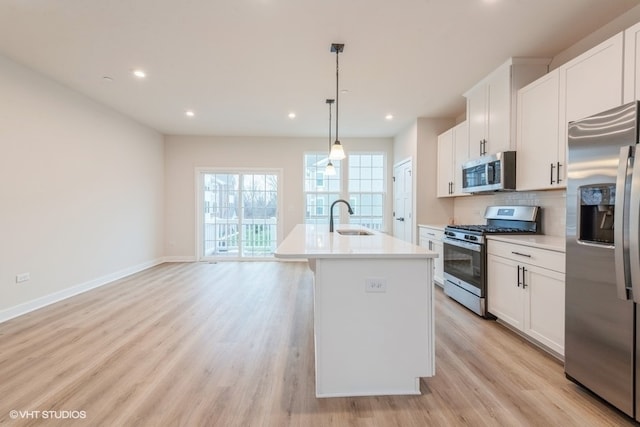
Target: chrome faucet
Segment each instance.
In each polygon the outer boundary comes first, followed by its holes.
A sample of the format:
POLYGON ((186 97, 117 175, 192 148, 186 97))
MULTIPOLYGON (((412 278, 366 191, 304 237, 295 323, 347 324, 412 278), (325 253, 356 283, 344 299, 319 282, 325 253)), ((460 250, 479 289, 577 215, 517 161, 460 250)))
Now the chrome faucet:
POLYGON ((339 202, 346 204, 349 214, 353 216, 354 212, 350 205, 346 200, 342 199, 338 199, 331 204, 330 211, 330 220, 329 224, 330 232, 333 232, 334 230, 333 213, 333 209, 335 205, 339 202))

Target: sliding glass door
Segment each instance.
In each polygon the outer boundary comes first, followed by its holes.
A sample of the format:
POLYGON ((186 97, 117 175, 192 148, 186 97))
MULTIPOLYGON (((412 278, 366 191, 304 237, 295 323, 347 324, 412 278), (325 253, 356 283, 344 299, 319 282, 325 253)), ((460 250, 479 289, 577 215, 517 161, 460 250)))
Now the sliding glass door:
POLYGON ((199 172, 198 177, 200 192, 199 203, 200 221, 199 258, 203 260, 224 258, 229 259, 261 258, 272 257, 278 242, 279 232, 278 216, 279 208, 278 190, 279 184, 279 171, 274 171, 204 170, 199 172))

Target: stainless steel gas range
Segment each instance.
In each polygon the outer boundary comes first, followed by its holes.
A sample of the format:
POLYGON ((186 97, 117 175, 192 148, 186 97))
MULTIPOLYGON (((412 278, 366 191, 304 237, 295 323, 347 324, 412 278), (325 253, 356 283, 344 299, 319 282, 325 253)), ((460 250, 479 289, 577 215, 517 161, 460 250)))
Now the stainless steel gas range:
POLYGON ((489 206, 485 212, 486 225, 450 225, 445 228, 443 241, 444 287, 445 294, 459 302, 477 314, 486 318, 492 317, 487 311, 486 297, 487 293, 487 276, 486 235, 493 234, 534 234, 540 232, 540 208, 536 206, 489 206))

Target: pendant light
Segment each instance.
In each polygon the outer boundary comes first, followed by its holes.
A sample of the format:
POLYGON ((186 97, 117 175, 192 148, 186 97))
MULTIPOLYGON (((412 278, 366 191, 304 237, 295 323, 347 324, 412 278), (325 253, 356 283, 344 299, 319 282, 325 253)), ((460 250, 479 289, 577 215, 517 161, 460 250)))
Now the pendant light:
MULTIPOLYGON (((327 99, 326 102, 329 106, 329 154, 331 151, 331 144, 332 140, 331 127, 331 118, 332 104, 333 104, 335 100, 333 99, 327 99)), ((331 158, 329 158, 328 163, 325 170, 325 175, 329 175, 331 176, 336 175, 336 170, 333 164, 332 163, 331 158)))
POLYGON ((333 43, 331 46, 331 52, 336 52, 336 121, 336 138, 334 143, 331 148, 329 158, 332 160, 340 160, 345 158, 344 150, 339 140, 339 128, 338 124, 339 120, 339 59, 339 53, 343 52, 344 48, 344 44, 333 43))

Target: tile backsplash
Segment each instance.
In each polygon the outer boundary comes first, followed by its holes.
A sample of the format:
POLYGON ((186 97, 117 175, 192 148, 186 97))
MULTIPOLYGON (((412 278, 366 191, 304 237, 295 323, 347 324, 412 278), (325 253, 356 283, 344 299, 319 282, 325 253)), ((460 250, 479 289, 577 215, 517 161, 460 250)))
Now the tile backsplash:
POLYGON ((492 205, 523 205, 540 206, 542 210, 542 233, 548 235, 562 237, 566 234, 566 190, 553 190, 551 191, 511 192, 494 193, 485 195, 474 195, 456 198, 454 204, 454 215, 453 222, 457 224, 485 224, 484 213, 486 207, 492 205))

